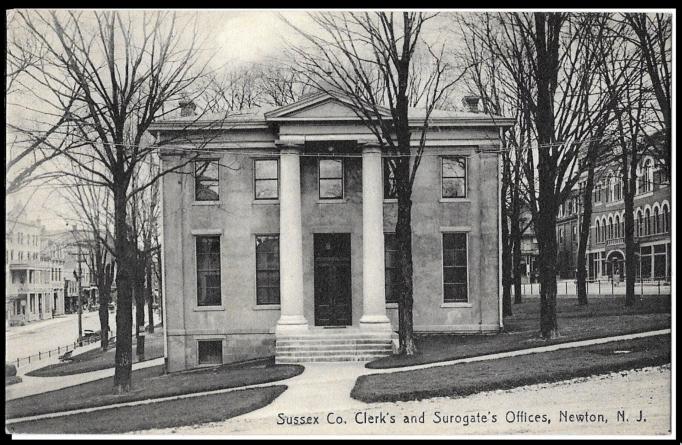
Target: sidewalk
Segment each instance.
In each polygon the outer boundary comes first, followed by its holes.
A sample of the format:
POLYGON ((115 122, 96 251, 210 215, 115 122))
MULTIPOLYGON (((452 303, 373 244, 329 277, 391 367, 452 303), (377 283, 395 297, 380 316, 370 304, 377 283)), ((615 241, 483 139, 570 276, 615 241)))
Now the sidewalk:
MULTIPOLYGON (((367 369, 364 362, 336 363, 314 363, 305 365, 305 372, 295 377, 266 384, 252 385, 248 387, 259 387, 286 384, 289 388, 272 403, 265 407, 220 423, 226 426, 235 419, 247 421, 267 418, 271 419, 279 413, 296 411, 296 415, 308 414, 365 408, 370 405, 350 398, 350 393, 358 377, 364 375, 400 372, 508 357, 600 344, 616 341, 666 334, 671 333, 669 329, 572 342, 501 353, 491 354, 455 360, 397 368, 381 369, 367 369)), ((7 400, 79 384, 113 375, 114 369, 110 368, 105 370, 64 377, 32 378, 22 390, 10 392, 8 387, 7 400)), ((239 387, 163 398, 158 401, 202 396, 209 394, 241 390, 247 387, 239 387)), ((132 365, 134 369, 163 364, 163 358, 132 365)), ((53 413, 32 417, 35 419, 75 414, 75 412, 53 413)), ((117 406, 133 406, 148 403, 154 403, 154 400, 123 403, 117 406)), ((79 413, 107 409, 112 407, 97 407, 77 410, 79 413)), ((27 419, 12 419, 15 422, 27 419)))
MULTIPOLYGON (((101 370, 85 373, 56 377, 36 377, 22 376, 22 382, 6 387, 6 401, 59 389, 109 377, 114 376, 114 367, 101 370)), ((164 358, 160 358, 132 364, 133 370, 155 366, 164 365, 164 358)))

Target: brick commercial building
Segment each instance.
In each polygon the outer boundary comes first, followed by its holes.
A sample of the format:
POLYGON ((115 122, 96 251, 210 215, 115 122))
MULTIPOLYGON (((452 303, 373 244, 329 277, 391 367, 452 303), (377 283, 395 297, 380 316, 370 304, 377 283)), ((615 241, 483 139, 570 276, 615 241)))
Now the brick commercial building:
MULTIPOLYGON (((670 180, 651 156, 645 156, 640 162, 637 171, 636 190, 634 198, 634 218, 635 228, 637 280, 647 281, 651 280, 669 282, 671 278, 671 193, 670 180)), ((618 163, 606 162, 597 170, 593 195, 593 207, 587 251, 587 271, 589 280, 613 279, 620 282, 625 278, 624 207, 620 167, 618 163)), ((560 206, 556 226, 558 249, 558 274, 560 278, 574 279, 576 275, 580 222, 582 218, 582 202, 579 192, 581 185, 577 185, 569 199, 560 206)))
MULTIPOLYGON (((163 178, 163 283, 169 371, 275 355, 278 362, 302 362, 312 360, 360 360, 388 354, 397 324, 397 260, 394 234, 397 209, 394 185, 375 137, 342 99, 321 92, 305 95, 299 102, 279 108, 251 110, 227 119, 194 116, 192 104, 185 104, 180 117, 157 122, 151 131, 161 145, 163 168, 182 167, 163 178), (201 160, 186 163, 200 145, 201 160)), ((426 149, 416 177, 413 194, 414 323, 417 332, 496 333, 501 328, 499 204, 500 127, 511 125, 511 120, 473 112, 435 111, 431 117, 426 149)), ((410 113, 416 127, 421 126, 420 109, 410 113)))

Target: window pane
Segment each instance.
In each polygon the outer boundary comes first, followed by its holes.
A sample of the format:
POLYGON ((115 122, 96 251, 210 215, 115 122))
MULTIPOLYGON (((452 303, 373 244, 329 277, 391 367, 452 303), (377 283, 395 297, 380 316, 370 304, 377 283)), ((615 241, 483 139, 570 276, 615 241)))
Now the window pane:
POLYGON ((219 167, 217 161, 202 161, 198 162, 195 162, 195 200, 200 201, 215 201, 219 200, 219 167))
POLYGON ((255 179, 278 179, 278 161, 274 159, 270 160, 255 160, 255 179))
POLYGON ((222 341, 218 340, 214 341, 198 341, 198 360, 199 364, 222 364, 222 341))
POLYGON ((443 272, 444 294, 444 302, 467 302, 467 258, 466 237, 466 233, 443 233, 443 272))
POLYGON ((280 276, 279 273, 279 236, 256 236, 256 270, 257 304, 280 304, 279 293, 280 276))
POLYGON ((319 167, 320 179, 329 178, 337 179, 342 178, 343 174, 343 161, 340 159, 323 159, 319 161, 319 167))
POLYGON ((464 178, 466 170, 466 158, 443 158, 443 178, 451 178, 455 177, 460 178, 464 178))
POLYGON ((394 173, 389 165, 391 164, 390 159, 384 158, 383 163, 383 177, 384 199, 393 199, 397 198, 397 188, 394 173))
POLYGON ((466 233, 443 233, 443 245, 444 249, 466 249, 466 233))
POLYGON ((324 199, 337 198, 343 198, 343 191, 342 180, 338 179, 320 179, 320 198, 324 199))
POLYGON ((278 188, 277 180, 257 180, 255 184, 255 195, 256 199, 278 199, 278 188))
POLYGON ((465 188, 465 178, 443 178, 443 198, 462 198, 466 197, 465 188))
POLYGON ((217 236, 198 236, 196 240, 197 287, 197 303, 199 306, 210 305, 220 305, 221 301, 220 251, 220 238, 217 236))

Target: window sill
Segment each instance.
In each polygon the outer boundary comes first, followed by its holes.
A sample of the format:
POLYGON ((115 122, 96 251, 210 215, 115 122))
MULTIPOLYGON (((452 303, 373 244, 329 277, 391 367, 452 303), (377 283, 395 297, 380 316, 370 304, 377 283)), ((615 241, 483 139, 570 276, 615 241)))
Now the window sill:
POLYGON ((255 198, 252 202, 252 205, 277 205, 280 203, 279 199, 269 199, 255 200, 255 198))
POLYGON ((317 204, 344 204, 347 202, 346 199, 342 198, 338 199, 322 199, 318 198, 317 204))
POLYGON ((635 199, 640 199, 648 197, 653 196, 654 191, 646 191, 648 192, 643 192, 635 195, 635 199))
POLYGON ((192 204, 194 206, 216 206, 221 205, 221 201, 193 201, 192 204))
POLYGON ((222 306, 197 306, 192 309, 196 312, 219 311, 223 311, 225 310, 224 306, 220 305, 222 306))
POLYGON ((276 310, 280 310, 281 307, 280 304, 264 304, 262 305, 256 305, 252 306, 252 310, 259 311, 276 310))
POLYGON ((470 203, 472 199, 468 198, 441 198, 440 197, 439 202, 444 203, 470 203))
POLYGON ((385 309, 398 309, 398 304, 397 302, 394 302, 390 303, 386 303, 385 307, 387 308, 385 309))
POLYGON ((388 199, 384 199, 383 202, 385 204, 393 204, 398 202, 398 199, 396 198, 386 198, 388 199))
POLYGON ((459 302, 457 303, 441 303, 440 307, 443 308, 471 308, 474 306, 470 303, 459 302))

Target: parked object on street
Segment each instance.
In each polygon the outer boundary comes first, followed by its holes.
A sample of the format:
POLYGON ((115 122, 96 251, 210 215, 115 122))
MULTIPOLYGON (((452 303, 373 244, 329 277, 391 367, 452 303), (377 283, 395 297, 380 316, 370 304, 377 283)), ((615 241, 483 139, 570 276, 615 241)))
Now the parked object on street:
POLYGON ((64 354, 58 357, 61 362, 69 361, 73 361, 74 360, 72 356, 73 350, 69 350, 71 351, 68 351, 64 354))
POLYGON ((7 363, 6 362, 5 369, 5 377, 10 377, 15 376, 17 372, 17 368, 13 364, 7 363))

